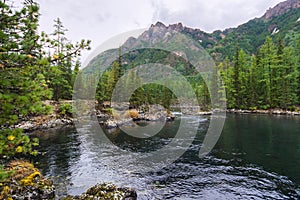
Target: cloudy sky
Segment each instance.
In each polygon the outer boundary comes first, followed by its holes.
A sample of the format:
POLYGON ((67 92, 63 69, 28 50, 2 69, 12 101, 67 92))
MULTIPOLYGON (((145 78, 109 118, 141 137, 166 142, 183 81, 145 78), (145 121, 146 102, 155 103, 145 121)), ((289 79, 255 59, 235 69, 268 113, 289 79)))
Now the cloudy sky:
MULTIPOLYGON (((182 22, 184 26, 201 28, 199 29, 209 32, 219 29, 223 29, 236 26, 253 18, 262 16, 267 9, 284 0, 255 0, 251 1, 247 0, 157 0, 62 0, 36 0, 40 5, 41 18, 40 25, 40 29, 50 33, 53 31, 53 20, 59 17, 68 30, 67 37, 74 41, 78 41, 82 39, 88 39, 92 40, 92 47, 93 49, 111 37, 121 33, 141 28, 145 28, 158 21, 168 24, 182 22)), ((82 57, 83 62, 89 53, 89 52, 85 52, 82 57)))

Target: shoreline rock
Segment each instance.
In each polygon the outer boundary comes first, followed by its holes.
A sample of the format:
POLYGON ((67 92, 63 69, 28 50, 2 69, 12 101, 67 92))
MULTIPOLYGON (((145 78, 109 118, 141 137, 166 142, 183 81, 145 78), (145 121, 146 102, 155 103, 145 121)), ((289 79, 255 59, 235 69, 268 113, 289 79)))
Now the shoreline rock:
POLYGON ((288 111, 280 109, 276 109, 262 110, 249 110, 233 109, 228 109, 227 112, 230 113, 239 113, 243 114, 241 113, 250 114, 263 114, 280 115, 300 115, 300 112, 294 111, 288 111))
POLYGON ((164 121, 174 121, 176 116, 170 113, 164 112, 151 113, 147 112, 145 113, 139 112, 135 110, 129 110, 127 114, 126 112, 122 117, 119 116, 115 118, 114 119, 112 115, 108 120, 104 121, 101 121, 100 124, 103 124, 107 129, 111 129, 119 127, 125 125, 134 125, 131 123, 138 121, 147 121, 151 122, 164 121))
POLYGON ((41 130, 55 128, 64 126, 73 125, 74 124, 74 120, 73 118, 63 117, 65 118, 56 117, 51 115, 49 116, 44 115, 40 116, 34 117, 28 120, 24 120, 14 126, 8 127, 13 129, 16 128, 20 128, 24 130, 24 132, 29 132, 37 130, 41 130))
MULTIPOLYGON (((55 128, 59 128, 64 126, 73 125, 76 119, 69 117, 63 117, 57 114, 52 114, 50 115, 44 115, 38 116, 23 120, 17 124, 8 128, 12 128, 10 129, 16 128, 20 128, 24 130, 24 132, 29 132, 37 130, 45 130, 55 128)), ((161 113, 157 114, 149 113, 141 113, 136 117, 133 118, 129 117, 122 119, 113 119, 111 114, 104 113, 98 110, 96 110, 97 115, 96 115, 98 119, 105 119, 98 123, 104 124, 106 128, 110 129, 115 128, 128 124, 133 121, 153 121, 153 122, 161 120, 172 121, 180 114, 172 115, 174 114, 161 113)), ((283 115, 288 115, 295 116, 300 115, 300 111, 288 111, 280 109, 258 110, 253 110, 231 109, 226 110, 227 113, 246 114, 260 114, 283 115)), ((201 111, 194 114, 196 115, 212 115, 214 111, 201 111)))
POLYGON ((101 183, 103 184, 98 184, 90 188, 84 193, 78 196, 71 196, 69 195, 60 199, 61 200, 83 200, 94 199, 113 200, 111 199, 120 200, 135 200, 137 199, 137 195, 136 191, 130 188, 120 188, 116 186, 111 183, 101 183))

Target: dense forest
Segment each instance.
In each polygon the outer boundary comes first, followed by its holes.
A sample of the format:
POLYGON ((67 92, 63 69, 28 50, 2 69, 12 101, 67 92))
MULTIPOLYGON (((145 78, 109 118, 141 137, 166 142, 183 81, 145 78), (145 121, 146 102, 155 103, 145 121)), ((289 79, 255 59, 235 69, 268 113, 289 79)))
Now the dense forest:
MULTIPOLYGON (((200 76, 193 74, 193 70, 190 69, 190 65, 181 59, 169 59, 168 52, 158 51, 140 51, 136 56, 126 55, 120 55, 118 60, 113 63, 110 68, 102 73, 98 85, 96 98, 100 104, 106 101, 110 101, 111 95, 116 84, 119 78, 124 74, 126 70, 130 71, 125 83, 129 89, 131 84, 137 84, 139 80, 136 70, 129 70, 136 65, 144 64, 145 56, 148 56, 148 62, 153 62, 155 63, 164 62, 168 63, 187 78, 192 86, 198 98, 199 104, 205 111, 211 107, 211 103, 208 88, 218 90, 221 86, 225 87, 226 99, 222 100, 227 102, 227 108, 244 109, 254 110, 259 109, 265 110, 274 108, 295 111, 300 103, 300 77, 299 73, 300 53, 300 35, 296 36, 290 44, 286 44, 280 35, 275 40, 267 36, 263 45, 259 47, 256 54, 248 54, 235 42, 235 52, 231 59, 227 56, 224 61, 218 62, 218 76, 214 77, 221 77, 224 85, 219 84, 218 80, 206 84, 200 76)), ((176 104, 176 97, 169 89, 157 84, 150 84, 144 86, 136 91, 133 95, 130 102, 132 107, 138 107, 145 104, 161 104, 168 108, 173 104, 176 104)), ((218 95, 218 91, 214 92, 218 95)))
POLYGON ((291 45, 286 45, 279 35, 278 40, 274 42, 271 37, 266 37, 264 44, 260 47, 255 55, 249 55, 245 53, 243 49, 239 49, 238 44, 236 46, 236 51, 233 60, 226 59, 221 63, 219 65, 220 72, 226 87, 227 97, 227 104, 228 108, 253 109, 262 109, 279 108, 292 110, 296 110, 296 106, 300 104, 300 78, 299 74, 300 52, 300 34, 291 45))

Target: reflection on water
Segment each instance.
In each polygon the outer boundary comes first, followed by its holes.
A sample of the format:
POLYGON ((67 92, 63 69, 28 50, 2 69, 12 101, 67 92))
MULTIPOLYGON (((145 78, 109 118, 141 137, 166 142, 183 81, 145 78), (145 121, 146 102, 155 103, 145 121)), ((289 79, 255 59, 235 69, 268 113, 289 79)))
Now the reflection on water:
POLYGON ((186 139, 193 143, 189 149, 176 162, 159 170, 145 173, 137 173, 135 162, 138 158, 143 156, 145 152, 150 152, 168 145, 174 138, 180 122, 180 118, 172 122, 167 122, 162 131, 153 137, 145 139, 135 138, 124 133, 118 129, 104 131, 114 145, 102 142, 105 135, 94 132, 88 132, 89 127, 82 127, 81 134, 77 133, 76 128, 68 128, 41 134, 40 141, 40 150, 46 153, 39 158, 39 167, 44 174, 52 177, 57 186, 59 195, 72 194, 79 194, 83 192, 89 187, 101 181, 114 183, 120 186, 129 186, 137 189, 139 199, 243 199, 264 199, 268 198, 277 199, 297 199, 300 195, 299 187, 300 183, 300 121, 298 117, 259 115, 228 115, 221 137, 212 152, 204 158, 197 157, 199 150, 209 124, 209 117, 190 117, 188 126, 198 126, 198 133, 196 138, 189 138, 187 133, 186 139), (121 152, 131 152, 126 154, 121 152))

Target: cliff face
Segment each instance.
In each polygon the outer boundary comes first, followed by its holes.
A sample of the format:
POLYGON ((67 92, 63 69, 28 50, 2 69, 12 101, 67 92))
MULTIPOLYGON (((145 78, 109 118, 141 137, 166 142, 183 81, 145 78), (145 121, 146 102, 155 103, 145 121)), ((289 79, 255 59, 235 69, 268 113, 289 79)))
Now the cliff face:
MULTIPOLYGON (((214 35, 209 33, 207 33, 199 29, 195 29, 184 26, 183 25, 182 23, 172 24, 167 26, 165 25, 161 22, 157 22, 156 24, 151 25, 150 29, 148 29, 152 32, 155 32, 155 30, 160 32, 160 35, 165 35, 169 33, 167 32, 173 31, 177 31, 181 33, 185 34, 200 42, 204 48, 210 48, 216 44, 219 41, 221 37, 219 36, 220 38, 218 38, 214 35)), ((222 32, 220 31, 219 30, 220 33, 219 34, 222 32)), ((146 36, 147 35, 143 36, 146 37, 146 36)))
POLYGON ((300 0, 288 0, 283 2, 282 2, 277 5, 273 8, 268 9, 264 16, 263 17, 267 20, 271 19, 275 17, 286 13, 292 9, 295 9, 300 8, 300 0))

